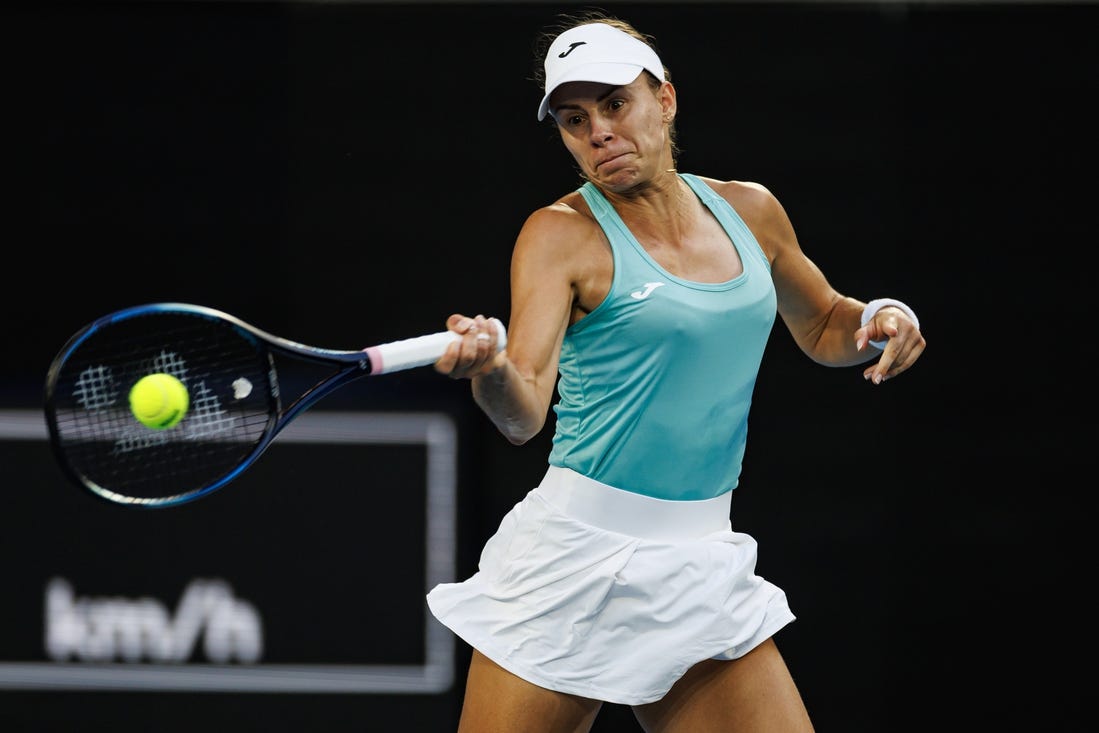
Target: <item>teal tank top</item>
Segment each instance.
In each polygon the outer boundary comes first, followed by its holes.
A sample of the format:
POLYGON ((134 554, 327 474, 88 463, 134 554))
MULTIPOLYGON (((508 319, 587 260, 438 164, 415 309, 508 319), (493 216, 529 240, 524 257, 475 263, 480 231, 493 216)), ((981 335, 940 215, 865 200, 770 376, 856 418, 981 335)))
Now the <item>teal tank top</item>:
POLYGON ((589 181, 579 189, 609 240, 613 259, 613 278, 606 300, 566 331, 560 356, 555 436, 548 462, 621 489, 667 500, 707 500, 737 487, 746 445, 748 415, 758 370, 776 314, 776 296, 768 261, 751 231, 733 208, 695 175, 680 175, 722 225, 740 256, 744 272, 725 283, 700 283, 678 278, 662 268, 641 246, 603 195, 589 181))

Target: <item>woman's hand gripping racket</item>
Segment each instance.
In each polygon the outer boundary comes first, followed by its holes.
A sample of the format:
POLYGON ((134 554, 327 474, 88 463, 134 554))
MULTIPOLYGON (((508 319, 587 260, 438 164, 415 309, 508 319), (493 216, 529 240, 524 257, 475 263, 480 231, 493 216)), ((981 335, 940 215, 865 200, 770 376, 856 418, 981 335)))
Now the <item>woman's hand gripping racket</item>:
MULTIPOLYGON (((49 367, 45 392, 45 412, 51 444, 62 468, 79 485, 109 502, 140 507, 168 507, 198 499, 229 483, 255 462, 280 431, 305 410, 336 389, 356 379, 423 366, 435 362, 460 335, 446 331, 351 351, 315 348, 274 336, 218 310, 189 304, 155 303, 126 309, 102 317, 74 334, 49 367), (333 367, 334 371, 285 405, 274 360, 275 354, 333 367)), ((507 337, 502 323, 495 320, 498 350, 505 347, 507 337)))

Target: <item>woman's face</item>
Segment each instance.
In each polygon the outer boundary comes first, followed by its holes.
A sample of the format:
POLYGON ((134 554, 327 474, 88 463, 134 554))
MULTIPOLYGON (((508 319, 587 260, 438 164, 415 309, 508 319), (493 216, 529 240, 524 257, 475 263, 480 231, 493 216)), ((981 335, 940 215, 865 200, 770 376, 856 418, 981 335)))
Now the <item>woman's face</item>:
POLYGON ((674 88, 665 81, 655 93, 643 73, 629 85, 617 86, 591 82, 571 82, 562 85, 552 93, 550 107, 564 143, 587 179, 605 189, 618 192, 630 190, 652 179, 672 165, 668 124, 675 110, 674 88))

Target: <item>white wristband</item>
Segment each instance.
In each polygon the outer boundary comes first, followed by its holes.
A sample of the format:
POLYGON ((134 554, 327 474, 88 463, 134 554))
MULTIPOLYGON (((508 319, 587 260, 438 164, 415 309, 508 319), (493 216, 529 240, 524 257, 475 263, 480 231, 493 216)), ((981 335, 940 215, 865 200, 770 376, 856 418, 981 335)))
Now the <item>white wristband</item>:
MULTIPOLYGON (((888 298, 873 299, 865 306, 861 318, 861 326, 866 326, 878 311, 886 307, 891 306, 896 307, 904 312, 915 324, 918 330, 919 326, 919 319, 911 308, 907 305, 899 300, 888 298)), ((888 339, 868 342, 880 350, 884 350, 887 343, 888 339)))

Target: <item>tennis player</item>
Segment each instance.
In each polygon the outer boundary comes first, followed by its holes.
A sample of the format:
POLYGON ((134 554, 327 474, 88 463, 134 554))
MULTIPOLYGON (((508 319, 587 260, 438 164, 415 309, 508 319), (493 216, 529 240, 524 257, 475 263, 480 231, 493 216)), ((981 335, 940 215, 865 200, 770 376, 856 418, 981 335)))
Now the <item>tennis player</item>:
POLYGON ((741 471, 753 387, 776 312, 806 356, 825 366, 865 365, 861 375, 874 386, 908 371, 926 347, 913 309, 895 299, 860 300, 838 293, 802 250, 781 203, 762 185, 677 172, 674 126, 678 94, 651 40, 618 18, 592 14, 573 17, 543 37, 539 56, 544 92, 536 117, 552 121, 586 182, 528 217, 513 248, 507 349, 496 354, 496 328, 482 316, 451 315, 446 326, 463 335, 434 366, 451 377, 472 379, 472 397, 509 441, 520 445, 542 431, 556 391, 554 436, 545 477, 505 517, 482 551, 478 571, 462 582, 439 584, 426 596, 432 614, 473 647, 459 727, 463 733, 589 731, 604 701, 629 705, 646 732, 811 732, 811 718, 772 636, 795 619, 783 590, 756 574, 757 541, 731 528, 731 498, 741 471))

